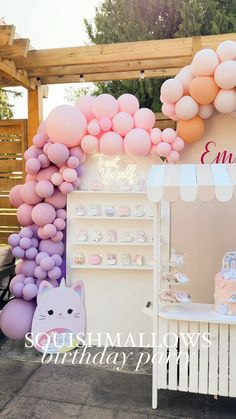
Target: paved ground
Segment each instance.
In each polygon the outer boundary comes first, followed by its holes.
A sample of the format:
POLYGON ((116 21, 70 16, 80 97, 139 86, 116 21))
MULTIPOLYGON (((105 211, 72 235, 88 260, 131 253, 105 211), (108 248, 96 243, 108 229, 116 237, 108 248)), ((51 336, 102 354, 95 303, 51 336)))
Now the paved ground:
POLYGON ((137 360, 138 353, 134 353, 133 357, 122 372, 117 371, 113 367, 77 365, 73 367, 69 361, 64 365, 58 365, 52 364, 42 365, 40 355, 32 350, 25 351, 23 343, 10 341, 0 338, 0 418, 15 419, 68 419, 72 418, 89 419, 136 419, 175 418, 207 418, 220 419, 236 418, 236 399, 219 398, 217 402, 213 397, 166 391, 159 391, 159 409, 154 412, 151 408, 151 384, 150 365, 143 368, 137 373, 133 373, 133 367, 137 360))

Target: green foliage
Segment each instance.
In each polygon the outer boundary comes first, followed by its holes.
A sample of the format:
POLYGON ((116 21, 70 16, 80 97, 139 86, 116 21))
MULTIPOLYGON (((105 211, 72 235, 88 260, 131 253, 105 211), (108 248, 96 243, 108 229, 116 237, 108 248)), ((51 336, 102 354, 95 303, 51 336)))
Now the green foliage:
POLYGON ((9 119, 13 118, 13 109, 14 105, 10 103, 10 97, 16 98, 22 95, 20 92, 13 91, 6 89, 0 89, 0 119, 9 119))
MULTIPOLYGON (((236 31, 236 0, 118 0, 104 0, 100 7, 96 8, 96 14, 93 22, 84 21, 88 35, 92 43, 99 44, 133 41, 182 37, 197 35, 203 35, 223 33, 228 33, 236 31)), ((133 80, 104 82, 96 83, 93 94, 110 93, 116 97, 125 92, 133 93, 137 96, 140 102, 141 106, 150 108, 154 111, 158 111, 162 108, 159 99, 159 91, 164 79, 145 79, 143 80, 133 80)), ((77 92, 77 96, 81 94, 79 89, 77 92)))

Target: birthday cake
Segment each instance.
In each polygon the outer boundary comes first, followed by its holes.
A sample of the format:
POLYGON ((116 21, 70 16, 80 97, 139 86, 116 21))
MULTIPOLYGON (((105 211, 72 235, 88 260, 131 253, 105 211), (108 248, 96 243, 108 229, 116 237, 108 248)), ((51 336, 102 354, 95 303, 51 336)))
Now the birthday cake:
POLYGON ((231 252, 227 252, 224 257, 221 270, 215 277, 215 311, 222 315, 236 316, 236 250, 231 252))

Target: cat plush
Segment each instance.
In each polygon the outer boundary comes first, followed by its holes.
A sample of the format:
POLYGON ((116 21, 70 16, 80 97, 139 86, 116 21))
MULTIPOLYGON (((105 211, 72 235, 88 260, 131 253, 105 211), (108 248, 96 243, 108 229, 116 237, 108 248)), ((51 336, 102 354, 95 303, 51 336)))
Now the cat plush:
POLYGON ((37 307, 35 311, 32 323, 32 338, 36 349, 40 352, 54 353, 58 352, 63 353, 71 350, 79 345, 84 337, 86 324, 86 317, 84 301, 85 297, 83 281, 78 281, 70 287, 66 287, 64 277, 59 287, 55 288, 47 281, 42 281, 39 288, 37 299, 37 307))

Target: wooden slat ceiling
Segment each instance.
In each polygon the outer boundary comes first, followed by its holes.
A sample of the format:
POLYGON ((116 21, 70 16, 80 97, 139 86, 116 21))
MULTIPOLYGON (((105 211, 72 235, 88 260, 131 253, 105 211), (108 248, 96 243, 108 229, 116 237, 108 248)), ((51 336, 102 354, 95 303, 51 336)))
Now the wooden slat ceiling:
POLYGON ((211 48, 216 49, 219 43, 228 39, 236 41, 236 33, 196 37, 169 39, 98 45, 38 50, 30 49, 30 40, 14 38, 16 28, 12 25, 0 25, 0 86, 8 86, 21 85, 29 89, 34 89, 37 83, 46 84, 89 82, 132 79, 139 79, 142 71, 146 78, 170 77, 175 76, 182 67, 191 63, 192 58, 196 51, 202 48, 211 48))

